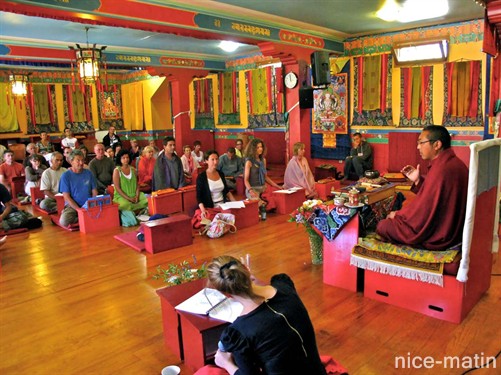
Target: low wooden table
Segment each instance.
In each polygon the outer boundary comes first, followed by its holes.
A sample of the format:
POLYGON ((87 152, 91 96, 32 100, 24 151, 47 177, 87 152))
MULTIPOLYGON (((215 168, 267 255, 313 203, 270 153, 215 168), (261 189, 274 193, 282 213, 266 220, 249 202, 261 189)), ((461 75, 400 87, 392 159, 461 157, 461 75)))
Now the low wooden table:
POLYGON ((195 280, 195 281, 175 286, 164 288, 157 290, 161 302, 163 325, 164 343, 171 350, 181 359, 194 371, 202 367, 212 360, 217 350, 217 346, 220 336, 224 329, 229 323, 205 316, 175 310, 176 306, 198 292, 206 286, 206 279, 195 280))
MULTIPOLYGON (((350 265, 351 250, 357 244, 359 236, 359 218, 356 214, 341 230, 341 231, 334 240, 328 241, 324 236, 323 243, 324 254, 323 257, 323 282, 327 284, 355 292, 363 290, 363 286, 364 270, 350 265)), ((389 197, 395 194, 395 184, 388 184, 371 192, 362 193, 361 196, 367 195, 367 200, 369 205, 373 204, 389 197)))

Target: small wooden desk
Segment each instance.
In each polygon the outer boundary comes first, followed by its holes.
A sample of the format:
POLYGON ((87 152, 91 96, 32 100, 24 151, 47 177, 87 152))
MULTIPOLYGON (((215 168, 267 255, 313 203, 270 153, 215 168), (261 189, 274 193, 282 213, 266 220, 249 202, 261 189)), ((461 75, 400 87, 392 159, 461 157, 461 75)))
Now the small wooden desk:
POLYGON ((212 359, 217 349, 217 343, 222 332, 229 323, 201 315, 193 314, 176 310, 175 307, 199 291, 206 286, 206 279, 195 280, 195 281, 175 286, 164 288, 157 290, 161 302, 163 325, 164 343, 171 350, 181 359, 194 371, 202 367, 212 359))

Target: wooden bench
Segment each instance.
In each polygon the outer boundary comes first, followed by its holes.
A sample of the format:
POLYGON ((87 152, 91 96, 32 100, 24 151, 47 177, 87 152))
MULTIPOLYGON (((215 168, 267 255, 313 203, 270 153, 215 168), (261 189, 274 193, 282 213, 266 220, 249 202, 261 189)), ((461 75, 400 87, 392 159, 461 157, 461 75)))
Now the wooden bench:
POLYGON ((182 211, 186 214, 191 217, 193 216, 195 211, 198 207, 198 203, 196 193, 196 185, 189 185, 178 189, 182 194, 182 211))
POLYGON ((277 208, 277 213, 282 214, 289 214, 302 205, 305 200, 306 200, 305 195, 305 189, 300 189, 291 193, 284 193, 277 191, 272 192, 277 208))
POLYGON ((77 210, 78 214, 78 221, 81 233, 91 233, 114 228, 120 227, 118 204, 110 204, 99 207, 94 207, 86 209, 80 208, 77 210))
POLYGON ((331 179, 323 179, 315 183, 315 188, 317 192, 320 199, 324 201, 329 200, 331 193, 333 189, 338 189, 341 187, 340 182, 339 180, 331 179))
POLYGON ((235 215, 235 225, 238 230, 251 226, 259 224, 259 216, 258 201, 244 200, 245 208, 230 209, 229 212, 235 215))
POLYGON ((144 234, 145 250, 149 253, 153 254, 165 251, 179 247, 191 245, 193 242, 191 219, 188 215, 180 214, 166 218, 154 220, 142 223, 144 234))
POLYGON ((179 212, 183 211, 182 191, 176 190, 174 191, 157 195, 152 195, 154 194, 148 196, 148 210, 150 215, 159 214, 168 215, 179 212))

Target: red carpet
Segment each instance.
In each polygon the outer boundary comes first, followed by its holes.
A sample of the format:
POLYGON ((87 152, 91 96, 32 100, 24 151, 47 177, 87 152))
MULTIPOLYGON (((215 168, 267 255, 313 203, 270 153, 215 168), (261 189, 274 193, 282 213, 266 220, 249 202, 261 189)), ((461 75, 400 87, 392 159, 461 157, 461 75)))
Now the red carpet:
POLYGON ((145 250, 145 246, 144 242, 138 240, 136 236, 138 232, 134 231, 123 233, 114 236, 114 238, 123 243, 131 247, 135 250, 139 252, 145 250))

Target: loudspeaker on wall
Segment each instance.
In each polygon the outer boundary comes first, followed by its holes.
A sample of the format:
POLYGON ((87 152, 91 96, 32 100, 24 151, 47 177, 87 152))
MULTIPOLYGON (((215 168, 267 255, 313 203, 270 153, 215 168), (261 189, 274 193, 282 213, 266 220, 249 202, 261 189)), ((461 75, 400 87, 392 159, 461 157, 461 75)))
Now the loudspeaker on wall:
POLYGON ((306 88, 300 88, 299 91, 299 106, 302 110, 303 109, 313 108, 313 88, 309 87, 304 87, 306 88))
POLYGON ((329 52, 317 51, 311 54, 311 59, 313 82, 314 86, 322 85, 326 85, 331 83, 330 71, 329 52))

